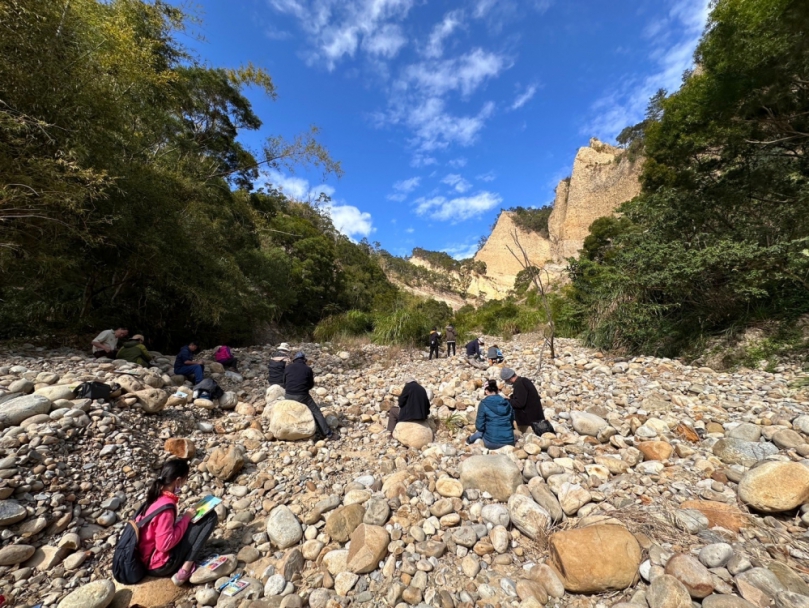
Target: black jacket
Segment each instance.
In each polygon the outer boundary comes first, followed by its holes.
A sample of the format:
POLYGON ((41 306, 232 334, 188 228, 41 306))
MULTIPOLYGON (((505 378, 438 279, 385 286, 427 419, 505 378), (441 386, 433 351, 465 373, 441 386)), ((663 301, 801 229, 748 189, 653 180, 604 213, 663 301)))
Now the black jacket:
POLYGON ((457 333, 455 328, 453 327, 455 326, 447 326, 445 336, 446 334, 446 341, 449 342, 455 342, 457 337, 457 333))
POLYGON ((439 345, 441 341, 441 338, 440 333, 439 335, 437 331, 432 331, 429 336, 429 345, 431 346, 435 345, 439 345))
POLYGON ((428 419, 430 408, 430 402, 426 391, 421 385, 414 381, 407 383, 398 399, 398 404, 400 409, 399 422, 410 421, 419 421, 428 419))
POLYGON ((282 360, 278 361, 271 359, 268 366, 268 380, 270 385, 279 385, 282 387, 286 386, 284 377, 285 373, 286 361, 282 360))
POLYGON ((515 419, 518 425, 529 425, 533 422, 544 420, 544 415, 540 397, 535 386, 528 378, 522 377, 518 377, 513 386, 513 391, 510 401, 514 411, 515 419))
POLYGON ((299 359, 286 366, 284 374, 284 387, 287 394, 296 395, 305 395, 315 386, 313 370, 303 360, 299 359))
POLYGON ((466 344, 466 355, 470 357, 476 355, 480 356, 480 344, 478 340, 479 339, 475 339, 466 344))

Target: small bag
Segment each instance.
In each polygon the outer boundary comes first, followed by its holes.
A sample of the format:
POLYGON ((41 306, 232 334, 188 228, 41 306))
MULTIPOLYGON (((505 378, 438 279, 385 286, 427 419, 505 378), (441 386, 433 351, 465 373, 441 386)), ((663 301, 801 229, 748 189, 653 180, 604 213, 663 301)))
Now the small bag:
POLYGON ((111 386, 101 382, 91 381, 93 382, 84 382, 77 386, 73 392, 76 398, 88 398, 92 400, 105 400, 109 398, 111 394, 115 389, 111 386))
POLYGON ((132 585, 140 582, 147 574, 147 567, 141 560, 138 549, 140 530, 159 514, 172 509, 176 512, 175 504, 169 504, 160 507, 138 523, 134 519, 143 512, 143 507, 136 513, 132 520, 128 521, 116 546, 113 557, 112 570, 115 580, 124 585, 132 585))
POLYGON ((545 433, 550 433, 556 435, 555 430, 552 425, 549 421, 543 419, 539 421, 533 422, 530 425, 533 431, 537 436, 541 436, 545 433))

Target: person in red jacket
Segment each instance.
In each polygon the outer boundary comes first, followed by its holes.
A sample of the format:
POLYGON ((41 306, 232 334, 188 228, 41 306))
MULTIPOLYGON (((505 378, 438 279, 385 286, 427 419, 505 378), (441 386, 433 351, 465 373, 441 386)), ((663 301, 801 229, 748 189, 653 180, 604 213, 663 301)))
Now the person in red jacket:
POLYGON ((189 473, 189 466, 187 461, 180 459, 171 459, 164 464, 158 477, 151 485, 148 491, 145 511, 135 521, 139 521, 162 506, 173 504, 176 509, 164 511, 158 515, 141 530, 138 548, 142 562, 146 565, 149 575, 160 577, 171 576, 174 584, 179 586, 187 582, 195 568, 196 564, 204 546, 217 524, 217 514, 213 509, 196 523, 190 523, 196 513, 193 509, 186 511, 181 517, 177 518, 176 506, 178 502, 177 493, 187 481, 189 473))

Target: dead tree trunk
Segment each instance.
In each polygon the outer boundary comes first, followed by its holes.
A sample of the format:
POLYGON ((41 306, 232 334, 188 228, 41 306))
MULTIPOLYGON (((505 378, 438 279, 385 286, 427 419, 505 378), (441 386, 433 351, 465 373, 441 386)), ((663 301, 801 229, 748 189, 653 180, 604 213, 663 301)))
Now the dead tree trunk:
POLYGON ((543 350, 546 343, 549 347, 551 359, 555 359, 555 347, 554 343, 555 333, 555 326, 552 309, 548 295, 550 284, 550 275, 546 269, 536 267, 532 264, 528 255, 525 249, 521 244, 516 230, 512 230, 510 234, 515 247, 519 251, 519 255, 508 245, 505 246, 522 267, 525 271, 532 268, 536 269, 536 272, 531 272, 531 278, 533 283, 537 290, 547 317, 547 331, 544 337, 543 350))

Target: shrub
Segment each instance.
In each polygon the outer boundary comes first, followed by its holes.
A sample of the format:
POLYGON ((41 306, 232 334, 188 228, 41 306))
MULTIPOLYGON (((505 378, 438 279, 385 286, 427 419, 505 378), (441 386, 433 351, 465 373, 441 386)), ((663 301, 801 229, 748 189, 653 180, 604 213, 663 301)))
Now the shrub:
POLYGON ((357 310, 351 310, 344 313, 330 316, 324 319, 318 323, 314 331, 314 338, 318 341, 323 342, 350 336, 357 336, 368 333, 373 330, 372 318, 370 314, 357 310))

